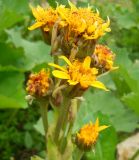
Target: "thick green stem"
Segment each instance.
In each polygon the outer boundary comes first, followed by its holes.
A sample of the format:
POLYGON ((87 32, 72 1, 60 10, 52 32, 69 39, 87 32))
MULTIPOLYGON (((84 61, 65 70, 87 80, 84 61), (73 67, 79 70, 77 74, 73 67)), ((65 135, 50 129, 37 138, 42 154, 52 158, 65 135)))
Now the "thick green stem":
POLYGON ((67 141, 67 137, 70 136, 72 129, 74 121, 76 117, 77 112, 77 108, 78 100, 76 99, 71 99, 70 109, 68 119, 67 118, 64 122, 63 134, 60 142, 60 149, 62 153, 64 153, 66 148, 67 141))
POLYGON ((84 151, 80 150, 79 148, 75 148, 74 153, 73 160, 81 160, 82 156, 83 158, 84 151))
POLYGON ((58 120, 56 125, 54 139, 57 144, 59 140, 59 138, 60 132, 63 127, 64 123, 66 120, 68 116, 69 109, 70 103, 70 98, 66 96, 65 95, 62 105, 59 107, 61 107, 60 110, 60 112, 58 120))

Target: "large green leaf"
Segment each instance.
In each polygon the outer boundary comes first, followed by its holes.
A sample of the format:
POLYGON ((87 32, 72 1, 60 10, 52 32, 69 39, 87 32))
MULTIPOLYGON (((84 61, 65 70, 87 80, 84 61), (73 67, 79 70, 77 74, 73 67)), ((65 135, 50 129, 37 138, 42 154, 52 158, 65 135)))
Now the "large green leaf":
POLYGON ((29 8, 29 1, 27 0, 20 0, 22 1, 16 0, 1 0, 1 4, 2 2, 3 6, 6 6, 6 8, 12 11, 14 11, 18 13, 23 13, 24 15, 28 14, 29 8))
POLYGON ((128 108, 129 107, 135 111, 137 113, 138 113, 139 116, 139 94, 133 93, 134 92, 130 93, 124 96, 123 97, 122 99, 127 106, 128 104, 128 108))
POLYGON ((7 30, 7 32, 10 38, 9 41, 15 43, 13 44, 17 47, 22 47, 24 51, 24 54, 26 59, 24 68, 25 70, 29 70, 36 66, 36 65, 52 61, 52 59, 50 55, 50 46, 46 45, 43 41, 31 42, 22 38, 19 32, 17 32, 13 30, 7 30))
POLYGON ((92 113, 92 115, 97 112, 100 111, 104 114, 108 116, 111 122, 117 131, 122 131, 129 132, 133 131, 136 127, 137 126, 138 118, 133 112, 128 109, 122 104, 118 98, 116 98, 114 94, 110 92, 98 91, 94 93, 93 94, 91 90, 85 94, 85 100, 86 101, 82 102, 76 122, 76 123, 80 123, 80 120, 81 122, 83 118, 81 117, 88 117, 89 114, 92 113))
POLYGON ((24 68, 25 62, 25 57, 23 51, 23 49, 21 48, 15 48, 14 46, 4 43, 0 43, 0 55, 1 53, 0 63, 1 69, 0 69, 1 71, 3 67, 3 69, 10 68, 11 66, 11 70, 13 68, 17 69, 21 68, 20 69, 24 68))
POLYGON ((23 89, 24 75, 24 74, 19 72, 13 71, 0 71, 0 108, 25 108, 27 105, 25 99, 25 93, 23 89))
POLYGON ((138 114, 139 114, 139 108, 138 110, 139 102, 139 84, 139 80, 138 82, 139 76, 139 65, 138 60, 136 63, 132 63, 132 62, 129 58, 126 50, 124 49, 122 49, 117 55, 117 62, 119 66, 119 68, 117 72, 112 74, 112 77, 114 81, 117 88, 117 93, 126 105, 127 106, 131 108, 133 110, 138 114))
POLYGON ((5 29, 12 26, 13 25, 22 20, 23 20, 23 16, 17 13, 13 10, 10 10, 5 7, 5 6, 2 6, 0 12, 0 18, 1 16, 0 23, 0 32, 5 29))

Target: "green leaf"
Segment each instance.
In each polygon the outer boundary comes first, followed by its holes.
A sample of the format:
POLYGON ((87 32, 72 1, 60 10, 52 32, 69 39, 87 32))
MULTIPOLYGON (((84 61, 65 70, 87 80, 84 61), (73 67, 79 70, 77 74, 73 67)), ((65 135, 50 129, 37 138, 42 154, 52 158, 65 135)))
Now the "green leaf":
POLYGON ((133 13, 127 12, 126 10, 126 13, 117 14, 117 21, 119 28, 122 28, 129 29, 136 26, 136 23, 134 19, 133 13))
POLYGON ((139 62, 137 61, 136 63, 132 63, 128 56, 127 51, 125 54, 125 50, 121 50, 124 52, 120 53, 120 51, 117 55, 117 61, 119 68, 116 73, 117 74, 113 73, 112 76, 112 77, 115 83, 117 88, 117 92, 120 96, 124 103, 136 113, 139 114, 139 108, 138 110, 139 102, 139 80, 138 82, 139 76, 139 62))
POLYGON ((22 69, 24 67, 25 63, 25 57, 23 51, 23 49, 21 48, 15 48, 14 46, 4 43, 0 43, 1 58, 0 59, 1 70, 5 68, 10 68, 11 66, 11 69, 14 68, 18 70, 19 70, 20 67, 22 69))
POLYGON ((25 93, 23 89, 24 75, 25 74, 15 71, 0 71, 0 108, 26 108, 27 106, 25 99, 25 93))
POLYGON ((24 138, 25 144, 25 145, 27 148, 31 148, 33 144, 33 140, 30 133, 27 131, 25 134, 25 140, 24 138))
POLYGON ((139 115, 139 94, 136 94, 132 92, 133 93, 130 93, 126 95, 124 95, 122 99, 125 103, 127 106, 128 104, 128 108, 129 107, 133 110, 139 115))
POLYGON ((29 8, 29 1, 27 0, 20 0, 22 1, 16 0, 1 0, 1 3, 8 9, 12 11, 14 11, 18 13, 22 13, 25 14, 23 15, 28 14, 29 8))
POLYGON ((50 55, 50 46, 46 45, 43 41, 31 42, 22 38, 19 32, 17 32, 12 29, 13 30, 7 30, 7 32, 10 38, 9 41, 13 42, 16 47, 22 47, 24 51, 24 54, 26 59, 24 68, 25 70, 29 70, 33 68, 37 65, 48 62, 52 61, 52 57, 50 55))
POLYGON ((8 7, 4 6, 0 6, 1 8, 0 13, 0 17, 2 17, 0 20, 0 32, 5 29, 10 27, 18 22, 23 20, 23 16, 22 16, 14 11, 15 10, 10 10, 6 8, 8 7))
POLYGON ((44 136, 45 134, 44 128, 43 125, 42 118, 40 118, 34 126, 34 127, 40 134, 44 136))
POLYGON ((31 159, 32 160, 45 160, 41 158, 40 157, 35 155, 36 156, 32 156, 31 159))
POLYGON ((92 114, 92 115, 97 112, 100 111, 104 114, 108 116, 112 124, 118 132, 119 131, 130 132, 134 130, 136 128, 138 120, 138 117, 131 111, 123 105, 119 99, 115 97, 115 95, 110 92, 98 91, 94 93, 90 92, 92 91, 90 89, 85 95, 85 100, 81 105, 76 121, 75 129, 76 129, 78 125, 77 125, 79 122, 80 124, 83 119, 82 115, 84 115, 84 117, 88 117, 91 112, 92 114))

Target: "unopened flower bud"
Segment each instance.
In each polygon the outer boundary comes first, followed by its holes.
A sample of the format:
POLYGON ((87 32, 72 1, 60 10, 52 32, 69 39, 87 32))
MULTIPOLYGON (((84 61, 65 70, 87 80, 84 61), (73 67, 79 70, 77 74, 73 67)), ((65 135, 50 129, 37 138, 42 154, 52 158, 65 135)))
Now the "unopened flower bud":
POLYGON ((28 82, 27 80, 27 85, 26 90, 30 95, 39 97, 46 96, 49 90, 50 85, 49 76, 49 72, 46 72, 45 69, 43 69, 38 73, 32 73, 29 77, 28 82))

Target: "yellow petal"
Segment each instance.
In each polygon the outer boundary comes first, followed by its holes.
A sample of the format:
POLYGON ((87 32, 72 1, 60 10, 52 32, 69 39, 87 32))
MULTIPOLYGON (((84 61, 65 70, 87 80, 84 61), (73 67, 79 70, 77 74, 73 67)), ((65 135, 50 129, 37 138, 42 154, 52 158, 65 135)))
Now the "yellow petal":
POLYGON ((66 8, 65 7, 64 5, 59 5, 61 6, 57 6, 56 10, 60 15, 61 18, 67 20, 68 11, 70 11, 66 8))
POLYGON ((84 61, 83 64, 83 68, 88 69, 90 68, 91 58, 92 57, 87 56, 84 61))
POLYGON ((93 75, 97 75, 98 73, 98 69, 96 68, 91 68, 92 73, 93 75))
POLYGON ((28 28, 29 30, 33 30, 42 26, 43 25, 45 24, 42 22, 36 22, 36 23, 29 27, 28 28))
POLYGON ((87 27, 86 22, 83 18, 82 20, 82 24, 81 25, 77 30, 80 34, 81 33, 85 31, 86 27, 87 27))
POLYGON ((110 126, 102 125, 104 126, 100 126, 99 128, 99 132, 109 127, 110 126))
POLYGON ((77 10, 76 6, 68 0, 68 2, 71 8, 71 10, 77 10))
POLYGON ((57 70, 54 70, 53 72, 52 70, 52 74, 56 77, 62 79, 69 79, 70 78, 68 74, 62 71, 57 70))
POLYGON ((49 32, 50 29, 46 26, 47 27, 45 27, 42 29, 46 32, 49 32))
POLYGON ((36 8, 32 6, 30 6, 31 9, 34 17, 37 19, 41 18, 40 17, 40 13, 41 15, 44 11, 44 9, 42 7, 38 6, 36 7, 38 8, 36 8))
POLYGON ((119 67, 112 67, 111 70, 115 70, 119 69, 119 67))
POLYGON ((99 127, 99 119, 97 117, 95 124, 96 127, 99 127))
POLYGON ((104 91, 109 91, 105 86, 104 84, 98 81, 93 81, 95 82, 92 82, 91 86, 101 89, 106 90, 104 91))
MULTIPOLYGON (((109 27, 110 23, 110 20, 108 16, 107 18, 107 22, 103 24, 102 25, 102 29, 105 30, 109 27)), ((110 31, 110 28, 107 30, 110 31)))
POLYGON ((90 25, 92 26, 89 26, 87 30, 89 34, 90 33, 91 33, 95 31, 96 27, 94 25, 90 25))
POLYGON ((68 83, 71 85, 75 85, 79 83, 76 81, 68 80, 68 83))
POLYGON ((69 72, 67 70, 60 66, 56 64, 52 63, 48 63, 48 65, 56 68, 61 70, 65 72, 69 72))
POLYGON ((72 65, 68 58, 64 56, 60 56, 59 58, 64 60, 69 66, 73 66, 72 65))

